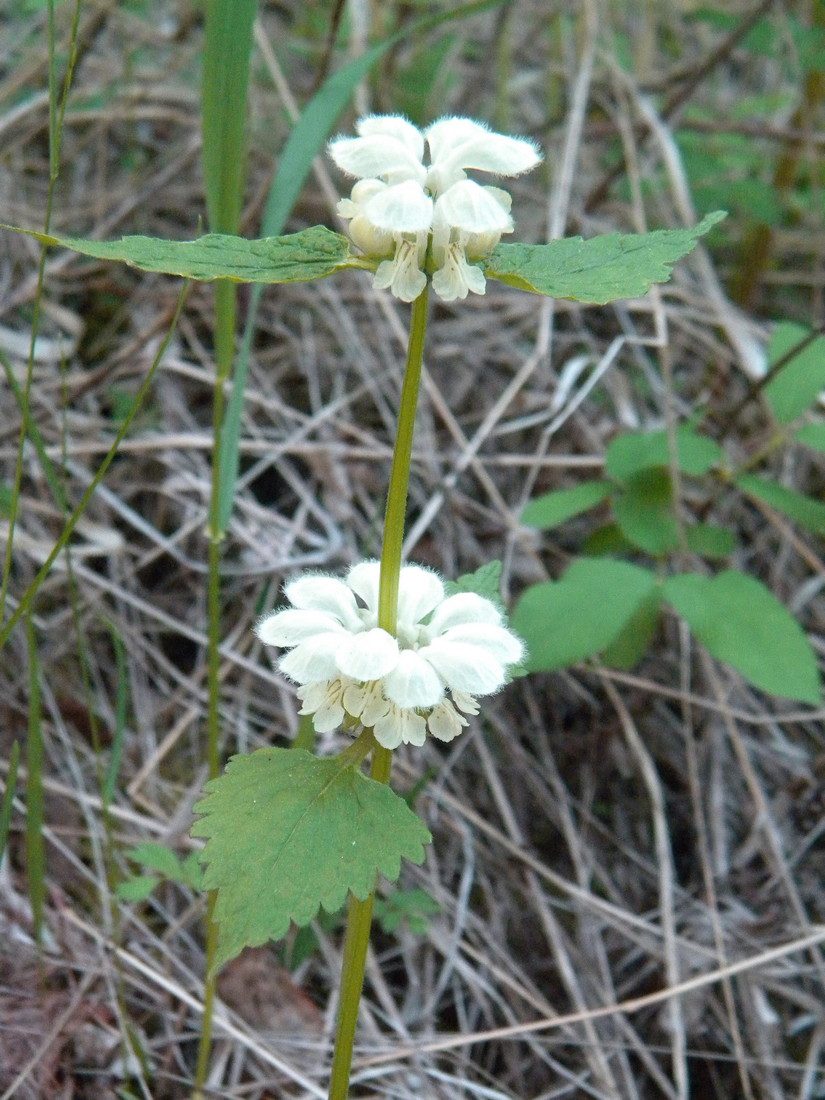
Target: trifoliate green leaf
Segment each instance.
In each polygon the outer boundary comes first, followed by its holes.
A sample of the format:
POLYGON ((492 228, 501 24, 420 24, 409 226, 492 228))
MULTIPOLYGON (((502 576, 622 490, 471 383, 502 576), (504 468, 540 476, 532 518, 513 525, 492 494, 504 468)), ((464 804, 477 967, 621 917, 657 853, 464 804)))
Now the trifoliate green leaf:
MULTIPOLYGON (((642 470, 657 466, 666 467, 670 465, 670 455, 668 433, 664 430, 649 432, 626 432, 616 437, 609 445, 605 457, 605 467, 609 474, 622 482, 642 470)), ((688 425, 681 425, 675 431, 676 449, 679 467, 683 472, 692 476, 701 476, 721 462, 723 455, 721 447, 713 440, 697 433, 688 425)))
POLYGON ((559 669, 600 653, 612 644, 655 589, 656 579, 652 572, 628 563, 613 560, 584 558, 574 561, 560 580, 533 585, 523 593, 514 611, 511 626, 525 641, 528 654, 525 666, 531 671, 559 669))
POLYGON ((423 823, 388 786, 367 778, 345 758, 319 759, 300 749, 267 748, 231 759, 224 775, 206 785, 206 796, 194 808, 205 816, 191 829, 194 835, 208 838, 203 854, 205 888, 219 891, 213 916, 219 927, 216 969, 246 947, 281 938, 292 921, 301 926, 313 919, 321 906, 330 913, 341 907, 349 890, 362 901, 373 891, 378 873, 393 881, 399 876, 401 857, 420 863, 431 836, 423 823))
POLYGON ((322 226, 315 226, 294 234, 254 240, 223 234, 209 234, 192 241, 175 241, 142 236, 126 236, 117 241, 104 242, 68 237, 57 237, 26 230, 18 230, 46 244, 59 246, 95 258, 118 261, 141 270, 181 276, 202 281, 224 278, 237 282, 270 284, 309 281, 325 277, 345 266, 364 266, 352 255, 346 238, 322 226))
MULTIPOLYGON (((786 425, 812 405, 817 396, 825 387, 825 337, 819 336, 804 345, 801 350, 790 358, 764 389, 765 396, 779 422, 786 425)), ((771 366, 776 364, 811 336, 811 329, 792 322, 781 322, 775 329, 768 348, 768 359, 771 366)))
POLYGON ((660 230, 645 234, 610 234, 585 240, 580 237, 564 238, 541 245, 510 243, 498 244, 484 267, 485 275, 518 288, 550 296, 597 304, 644 295, 653 283, 666 282, 670 277, 672 264, 691 251, 699 239, 726 215, 723 211, 708 214, 696 227, 676 230, 660 230))
POLYGON ((764 502, 790 518, 802 527, 816 534, 825 534, 825 503, 783 486, 769 479, 753 475, 743 475, 736 479, 737 486, 745 493, 764 502))
POLYGON ((158 876, 135 876, 118 883, 115 891, 118 898, 127 902, 139 902, 147 900, 161 880, 158 876))
POLYGON ((616 495, 613 502, 613 510, 616 521, 624 536, 637 547, 654 556, 661 556, 679 548, 679 536, 673 509, 673 491, 669 472, 660 466, 641 470, 627 480, 624 491, 616 495))
POLYGON ((699 523, 687 527, 685 533, 688 550, 702 557, 715 558, 721 558, 730 555, 736 547, 736 541, 732 533, 726 528, 716 525, 699 523))
POLYGON ((615 486, 605 481, 585 481, 570 489, 558 490, 536 498, 527 505, 521 516, 521 523, 541 529, 551 529, 567 520, 592 508, 603 501, 615 491, 615 486))
POLYGON ((691 574, 673 576, 664 582, 664 596, 685 620, 693 633, 716 658, 731 665, 758 688, 766 692, 816 705, 821 701, 821 690, 816 658, 808 639, 797 621, 765 586, 753 578, 730 569, 712 578, 691 574))

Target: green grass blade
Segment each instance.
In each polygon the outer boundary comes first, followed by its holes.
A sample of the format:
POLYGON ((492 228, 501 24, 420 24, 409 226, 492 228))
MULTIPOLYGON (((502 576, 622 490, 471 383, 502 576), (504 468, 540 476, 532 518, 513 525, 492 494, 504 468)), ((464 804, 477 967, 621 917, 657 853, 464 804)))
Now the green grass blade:
POLYGON ((46 889, 45 885, 46 873, 45 846, 43 833, 44 815, 42 716, 42 705, 39 676, 40 670, 37 642, 30 611, 26 618, 29 670, 29 709, 27 742, 26 837, 27 873, 35 940, 39 945, 42 941, 43 915, 46 889))
POLYGON ((16 792, 17 778, 20 750, 19 741, 14 741, 11 751, 5 788, 0 806, 0 861, 2 861, 9 831, 14 797, 16 792))
POLYGON ((120 636, 112 624, 110 630, 115 654, 117 679, 116 683, 115 720, 111 755, 104 779, 102 793, 102 799, 104 810, 109 808, 113 799, 121 760, 129 707, 129 686, 125 647, 120 636))

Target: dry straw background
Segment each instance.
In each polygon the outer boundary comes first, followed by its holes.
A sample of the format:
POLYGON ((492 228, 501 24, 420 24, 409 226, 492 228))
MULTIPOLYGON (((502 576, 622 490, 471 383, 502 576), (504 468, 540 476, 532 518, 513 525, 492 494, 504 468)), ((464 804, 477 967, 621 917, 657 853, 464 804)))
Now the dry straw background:
MULTIPOLYGON (((395 773, 435 835, 423 868, 405 867, 401 885, 425 889, 441 906, 423 933, 375 931, 352 1096, 407 1098, 800 1098, 824 1096, 823 716, 753 693, 737 676, 707 660, 672 619, 633 674, 591 666, 515 682, 455 744, 399 753, 395 773)), ((124 853, 149 839, 189 853, 191 809, 204 780, 206 542, 213 386, 210 286, 195 285, 143 411, 35 602, 45 749, 47 880, 45 945, 40 960, 33 944, 19 793, 0 888, 0 1096, 65 1100, 189 1096, 203 993, 203 896, 166 883, 145 903, 112 905, 113 882, 138 870, 124 853), (99 783, 116 723, 118 672, 114 636, 122 641, 129 720, 107 837, 99 783), (124 1058, 127 1028, 145 1053, 143 1063, 124 1058)), ((589 530, 577 520, 547 538, 518 524, 528 498, 594 473, 615 433, 710 408, 714 433, 734 447, 770 430, 757 398, 726 427, 726 415, 747 397, 773 318, 822 319, 824 228, 805 214, 772 236, 772 259, 741 309, 730 296, 748 256, 747 226, 736 218, 643 300, 596 308, 532 297, 492 283, 485 298, 432 308, 424 397, 417 428, 407 553, 453 577, 501 557, 508 600, 537 579, 558 576, 589 530)), ((800 90, 782 65, 692 16, 687 4, 516 2, 454 25, 428 99, 419 61, 447 32, 395 49, 340 127, 365 109, 398 110, 398 87, 432 117, 448 109, 542 141, 547 166, 512 185, 520 239, 687 225, 696 218, 692 183, 675 136, 688 107, 701 108, 706 139, 739 132, 763 152, 767 180, 797 131, 810 130, 805 157, 822 156, 822 120, 791 118, 800 90), (781 107, 740 121, 735 104, 757 94, 781 107)), ((406 309, 354 272, 319 283, 265 291, 242 421, 242 474, 223 557, 223 753, 288 742, 297 727, 294 691, 276 677, 250 628, 291 572, 310 566, 336 571, 376 551, 403 357, 406 309)), ((107 239, 129 233, 190 238, 204 216, 199 127, 202 9, 188 0, 82 2, 52 231, 107 239)), ((47 255, 31 392, 31 413, 75 503, 89 484, 172 319, 180 284, 54 250, 47 255)), ((323 1097, 340 961, 341 923, 323 922, 316 949, 290 973, 275 950, 259 949, 223 971, 209 1096, 238 1098, 323 1097)), ((4 223, 42 227, 48 184, 48 103, 44 8, 11 3, 0 16, 0 208, 4 223)), ((254 237, 277 155, 321 68, 328 4, 261 3, 250 95, 250 171, 242 231, 254 237)), ((761 578, 794 611, 822 652, 822 546, 775 516, 730 500, 714 518, 740 532, 736 566, 761 578)), ((24 380, 40 253, 34 241, 6 232, 0 238, 0 342, 17 380, 24 380)), ((33 452, 26 449, 10 593, 12 609, 48 554, 64 523, 33 452)), ((26 632, 16 630, 0 659, 0 764, 27 734, 26 632)), ((318 160, 288 225, 332 224, 341 181, 318 160)), ((430 4, 352 5, 346 52, 430 4)), ((4 483, 12 482, 21 416, 6 380, 0 387, 0 459, 4 483)), ((814 493, 823 486, 824 464, 794 452, 780 469, 792 485, 814 493)), ((811 4, 725 4, 743 22, 756 11, 776 21, 811 18, 811 4)), ((61 44, 67 42, 73 5, 57 5, 61 44)))

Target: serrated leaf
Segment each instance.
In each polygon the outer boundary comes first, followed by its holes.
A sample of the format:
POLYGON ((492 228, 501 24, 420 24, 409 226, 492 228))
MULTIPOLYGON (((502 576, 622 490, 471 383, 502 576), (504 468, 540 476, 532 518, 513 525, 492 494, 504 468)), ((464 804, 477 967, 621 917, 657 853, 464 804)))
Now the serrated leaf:
POLYGON ((605 500, 614 490, 614 486, 605 481, 584 481, 574 488, 554 491, 536 498, 527 505, 520 518, 523 524, 541 529, 550 529, 577 515, 581 514, 605 500))
POLYGON ((129 902, 139 902, 147 899, 161 880, 155 876, 136 876, 118 883, 115 893, 121 900, 129 902))
POLYGON ((794 434, 794 438, 799 442, 807 446, 820 452, 825 453, 825 424, 809 424, 804 426, 794 434))
POLYGON ((699 556, 711 558, 721 558, 729 555, 736 549, 736 541, 732 533, 727 529, 718 525, 704 524, 695 524, 687 527, 685 532, 688 549, 699 556))
MULTIPOLYGON (((667 431, 661 430, 650 432, 628 432, 616 437, 608 447, 605 457, 606 472, 622 482, 642 470, 653 467, 667 467, 671 464, 667 431)), ((679 467, 684 473, 700 477, 722 461, 723 455, 721 447, 714 441, 693 431, 689 425, 681 425, 675 432, 679 467)))
MULTIPOLYGON (((784 424, 789 423, 811 406, 825 386, 825 337, 818 336, 785 364, 774 379, 764 389, 765 396, 777 420, 784 424)), ((769 343, 768 352, 769 365, 773 366, 811 334, 811 329, 791 322, 783 322, 778 324, 769 343)))
POLYGON ((768 589, 755 579, 730 569, 712 578, 691 574, 673 576, 664 583, 664 595, 712 655, 736 669, 760 690, 815 705, 820 702, 821 692, 816 657, 800 625, 768 589))
POLYGON ((522 595, 512 616, 512 627, 526 642, 528 654, 525 666, 531 671, 559 669, 600 653, 611 644, 653 591, 657 580, 651 571, 620 561, 584 558, 574 561, 560 580, 531 586, 522 595))
POLYGON ((448 581, 445 587, 448 595, 452 595, 461 592, 472 592, 479 595, 488 600, 501 610, 504 610, 500 594, 502 563, 497 559, 484 564, 474 571, 460 576, 455 581, 448 581))
POLYGON ((60 246, 90 257, 123 262, 140 270, 181 276, 202 281, 224 278, 237 282, 270 284, 309 281, 325 277, 346 266, 364 266, 350 252, 348 239, 322 226, 315 226, 297 233, 254 240, 223 234, 208 234, 191 241, 175 241, 142 236, 126 236, 117 241, 102 242, 70 237, 56 237, 28 230, 18 230, 46 244, 60 246))
POLYGON ((628 479, 624 491, 616 495, 613 502, 613 509, 616 521, 624 536, 637 547, 654 556, 661 556, 678 548, 679 541, 677 524, 673 514, 672 486, 669 472, 660 466, 647 469, 643 469, 628 479))
POLYGON ((803 528, 817 534, 825 534, 825 504, 798 492, 782 486, 771 480, 753 475, 743 475, 736 479, 736 485, 745 493, 762 501, 790 518, 803 528))
POLYGON ((378 872, 393 881, 398 877, 402 857, 421 863, 430 835, 423 823, 389 787, 365 777, 343 757, 322 760, 300 749, 267 748, 231 759, 224 775, 206 785, 206 796, 193 809, 204 816, 192 829, 193 835, 209 838, 201 858, 205 864, 204 887, 218 890, 214 918, 220 927, 216 969, 246 947, 281 938, 292 921, 301 926, 313 919, 321 906, 330 913, 341 907, 349 891, 362 901, 373 891, 378 872))
POLYGON ((691 251, 699 239, 725 216, 723 211, 708 214, 696 227, 677 230, 661 230, 645 234, 610 234, 585 240, 580 237, 566 238, 539 245, 499 244, 487 261, 484 271, 486 276, 535 293, 597 304, 644 295, 653 283, 666 282, 670 277, 672 264, 691 251))

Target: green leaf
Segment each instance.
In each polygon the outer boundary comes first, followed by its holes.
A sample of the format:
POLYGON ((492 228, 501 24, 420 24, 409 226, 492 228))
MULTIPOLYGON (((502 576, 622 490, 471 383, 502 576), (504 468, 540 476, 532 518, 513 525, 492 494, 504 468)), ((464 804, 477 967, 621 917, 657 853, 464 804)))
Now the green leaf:
POLYGON ((525 641, 528 653, 526 666, 531 671, 560 669, 601 652, 611 645, 653 591, 657 580, 651 571, 620 561, 584 558, 574 561, 561 580, 533 585, 523 593, 512 616, 512 627, 525 641))
POLYGON ((472 592, 479 595, 488 600, 501 610, 504 610, 500 594, 500 588, 502 564, 498 559, 486 563, 473 572, 462 575, 454 581, 448 581, 446 585, 447 594, 451 595, 462 592, 472 592))
POLYGON ((821 692, 816 657, 800 625, 768 589, 755 579, 731 570, 712 578, 689 574, 673 576, 664 583, 664 596, 685 620, 694 634, 716 658, 731 665, 760 690, 815 705, 820 704, 821 692))
POLYGON ((183 880, 182 864, 177 855, 170 849, 163 845, 155 843, 145 843, 131 850, 128 854, 130 859, 151 869, 158 872, 166 878, 178 882, 183 880))
POLYGON ((126 236, 117 241, 103 242, 70 237, 62 238, 27 230, 17 230, 46 244, 59 246, 95 258, 123 262, 140 270, 176 275, 203 281, 225 278, 237 282, 270 284, 309 281, 325 277, 346 266, 362 266, 360 261, 351 255, 348 239, 322 226, 315 226, 297 233, 254 240, 223 234, 208 234, 192 241, 175 241, 142 236, 126 236))
MULTIPOLYGON (((819 336, 790 359, 764 390, 765 396, 777 420, 784 424, 789 423, 810 407, 825 386, 825 337, 819 336)), ((779 362, 795 347, 811 335, 811 328, 790 322, 781 322, 775 329, 768 348, 768 359, 771 366, 779 362)))
POLYGON ((524 509, 521 518, 523 524, 543 529, 550 529, 577 515, 586 511, 603 501, 614 491, 614 487, 607 481, 584 481, 574 488, 555 491, 534 499, 524 509))
POLYGON ((661 556, 679 548, 678 528, 673 513, 673 496, 670 476, 667 470, 660 467, 654 467, 640 471, 627 480, 625 491, 617 495, 613 502, 613 509, 617 524, 626 538, 637 547, 654 556, 661 556))
POLYGON ((695 524, 686 528, 686 538, 688 549, 693 553, 703 557, 714 558, 721 558, 729 555, 736 549, 736 541, 732 533, 727 529, 717 525, 705 524, 695 524))
POLYGON ((121 900, 129 902, 139 902, 147 899, 162 879, 155 876, 136 876, 118 883, 115 892, 121 900))
POLYGON ((615 639, 604 651, 601 658, 604 664, 614 668, 629 670, 635 667, 647 651, 652 641, 660 620, 661 595, 658 586, 644 599, 635 613, 629 620, 615 639))
POLYGON ((486 276, 535 293, 597 304, 644 295, 652 284, 668 281, 671 274, 670 266, 693 249, 697 241, 726 215, 723 211, 708 214, 696 227, 677 230, 661 230, 645 234, 611 234, 584 240, 580 237, 566 238, 539 245, 511 243, 498 245, 483 268, 486 276))
POLYGON ((825 534, 825 504, 798 492, 782 486, 771 480, 753 475, 743 475, 736 479, 736 485, 745 493, 762 501, 790 518, 802 527, 816 534, 825 534))
POLYGON ((374 908, 375 918, 386 933, 393 933, 406 921, 411 931, 418 935, 423 935, 427 930, 429 923, 428 918, 441 913, 441 907, 437 901, 423 889, 417 888, 408 890, 397 889, 386 899, 376 898, 374 908))
POLYGON ((593 531, 585 540, 581 549, 585 555, 596 557, 605 557, 617 554, 625 554, 635 552, 637 548, 624 535, 616 523, 608 523, 593 531))
POLYGON ((213 916, 220 928, 215 968, 248 947, 282 937, 292 921, 302 926, 312 920, 321 906, 331 913, 341 906, 349 890, 362 901, 374 890, 377 872, 394 881, 398 876, 402 856, 420 864, 430 835, 423 823, 388 786, 367 778, 344 757, 321 760, 300 749, 267 748, 231 759, 224 775, 206 785, 206 796, 194 808, 205 817, 193 826, 192 834, 209 838, 201 858, 205 862, 204 887, 219 890, 213 916))
MULTIPOLYGON (((660 431, 623 433, 615 438, 608 447, 605 457, 605 465, 608 473, 620 481, 624 481, 643 469, 660 466, 667 467, 671 464, 667 430, 660 431)), ((720 446, 711 439, 694 432, 688 424, 676 428, 676 445, 679 467, 684 473, 694 476, 702 476, 722 461, 723 452, 720 446)))
POLYGON ((804 426, 794 434, 794 438, 801 443, 820 452, 825 453, 825 424, 809 424, 804 426))

